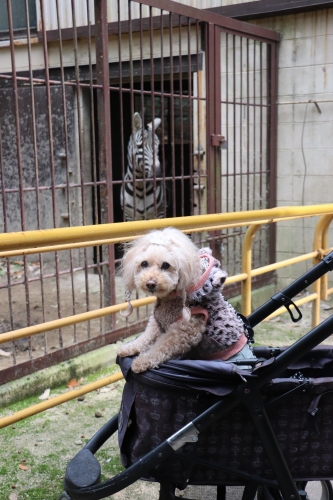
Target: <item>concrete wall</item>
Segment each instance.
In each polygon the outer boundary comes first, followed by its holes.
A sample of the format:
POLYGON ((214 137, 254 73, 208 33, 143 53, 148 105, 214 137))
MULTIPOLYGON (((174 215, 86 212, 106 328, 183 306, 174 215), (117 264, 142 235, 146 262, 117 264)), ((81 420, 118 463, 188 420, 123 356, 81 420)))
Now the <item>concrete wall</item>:
MULTIPOLYGON (((281 34, 281 39, 279 51, 278 108, 277 206, 333 203, 333 25, 333 8, 313 12, 283 16, 252 21, 258 25, 275 30, 281 34), (321 113, 314 104, 307 101, 317 100, 321 113)), ((277 260, 285 259, 306 252, 312 252, 314 228, 319 218, 279 223, 277 230, 277 260)), ((279 271, 279 285, 283 287, 312 265, 308 262, 279 271)), ((329 245, 333 247, 333 223, 329 237, 329 245)))
MULTIPOLYGON (((89 0, 89 17, 87 11, 86 2, 81 0, 74 0, 75 16, 77 26, 88 25, 88 18, 93 25, 95 21, 94 8, 94 0, 89 0)), ((119 0, 107 0, 107 14, 109 22, 113 22, 118 21, 118 2, 120 7, 120 20, 127 20, 129 15, 128 1, 117 2, 119 0)), ((180 0, 179 3, 201 9, 206 9, 220 6, 221 4, 228 5, 242 3, 243 0, 224 0, 222 3, 221 0, 180 0)), ((62 28, 73 27, 72 4, 72 0, 58 0, 60 24, 62 28)), ((44 4, 44 13, 45 25, 47 30, 57 29, 57 15, 56 0, 47 0, 44 4)), ((138 3, 132 2, 131 7, 131 19, 140 18, 140 7, 138 3)), ((40 0, 36 2, 37 8, 37 22, 39 27, 41 27, 41 17, 40 0)), ((142 17, 149 17, 149 7, 142 5, 142 17)), ((152 9, 152 15, 160 15, 160 9, 152 9)))

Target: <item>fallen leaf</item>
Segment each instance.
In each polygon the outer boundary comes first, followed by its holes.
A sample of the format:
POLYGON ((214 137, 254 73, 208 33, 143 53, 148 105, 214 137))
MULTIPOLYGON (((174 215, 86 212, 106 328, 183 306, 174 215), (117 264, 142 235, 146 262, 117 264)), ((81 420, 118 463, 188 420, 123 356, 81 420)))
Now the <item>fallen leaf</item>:
POLYGON ((23 461, 19 466, 19 470, 20 469, 24 471, 27 471, 29 468, 29 466, 24 465, 23 461))
POLYGON ((1 349, 0 350, 0 356, 8 357, 11 356, 12 353, 5 351, 1 349))
POLYGON ((72 379, 65 385, 69 388, 76 387, 80 385, 81 385, 81 384, 83 380, 83 378, 81 378, 78 382, 76 379, 72 379))
POLYGON ((13 278, 18 279, 22 278, 23 277, 23 273, 21 272, 14 272, 12 275, 13 278))
POLYGON ((50 388, 49 388, 45 390, 41 396, 39 396, 40 401, 41 400, 45 400, 48 399, 48 398, 50 394, 50 388))
POLYGON ((40 267, 39 263, 30 263, 28 266, 28 270, 31 272, 40 272, 40 267))

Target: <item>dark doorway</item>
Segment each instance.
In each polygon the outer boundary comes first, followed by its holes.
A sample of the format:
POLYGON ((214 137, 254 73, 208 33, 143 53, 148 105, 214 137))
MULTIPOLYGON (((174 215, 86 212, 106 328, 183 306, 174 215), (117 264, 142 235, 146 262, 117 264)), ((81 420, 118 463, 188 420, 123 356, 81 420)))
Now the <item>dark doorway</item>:
MULTIPOLYGON (((171 83, 163 80, 163 93, 161 81, 155 81, 153 91, 150 82, 144 82, 143 90, 140 82, 134 84, 134 99, 131 100, 130 86, 123 84, 121 90, 110 91, 111 121, 112 160, 114 222, 121 222, 125 220, 120 200, 120 192, 123 180, 127 167, 127 151, 128 143, 131 133, 132 113, 139 112, 146 126, 156 118, 161 118, 162 122, 156 131, 160 142, 159 151, 159 158, 162 168, 162 176, 165 189, 165 217, 171 217, 193 215, 193 193, 191 193, 191 140, 192 132, 190 128, 191 118, 190 120, 191 106, 188 91, 189 86, 187 78, 180 81, 173 81, 173 88, 171 94, 171 83)), ((116 260, 122 256, 121 245, 116 245, 115 256, 116 260)))
POLYGON ((188 92, 188 80, 184 79, 180 84, 179 80, 173 81, 173 90, 171 98, 171 83, 163 81, 163 93, 161 89, 161 82, 155 82, 153 92, 150 82, 145 82, 143 90, 140 83, 134 83, 134 98, 131 103, 131 92, 123 92, 130 87, 123 84, 121 91, 111 91, 111 123, 112 157, 114 221, 119 222, 125 220, 120 202, 120 196, 121 182, 127 169, 127 147, 131 132, 131 118, 132 112, 139 112, 144 121, 145 126, 155 118, 161 118, 162 122, 156 131, 160 141, 159 154, 159 159, 162 166, 162 176, 166 186, 166 217, 184 216, 192 214, 191 203, 192 195, 190 191, 191 168, 189 159, 191 155, 191 140, 190 119, 191 107, 188 92), (152 106, 152 98, 154 94, 154 102, 152 106))

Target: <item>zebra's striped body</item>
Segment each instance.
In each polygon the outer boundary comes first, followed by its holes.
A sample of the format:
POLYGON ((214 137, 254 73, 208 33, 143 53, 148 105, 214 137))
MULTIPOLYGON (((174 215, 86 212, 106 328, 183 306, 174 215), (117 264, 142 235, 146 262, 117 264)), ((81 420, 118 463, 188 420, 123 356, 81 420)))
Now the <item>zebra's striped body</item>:
MULTIPOLYGON (((133 117, 133 131, 128 143, 127 154, 127 169, 124 180, 129 182, 124 183, 121 189, 121 205, 124 211, 126 221, 140 220, 144 220, 164 217, 164 191, 162 181, 156 181, 155 186, 153 180, 147 180, 161 176, 161 168, 158 156, 159 140, 155 132, 153 137, 152 123, 148 124, 146 129, 142 129, 142 121, 139 113, 135 113, 133 117)), ((158 117, 153 122, 155 131, 162 121, 158 117)))

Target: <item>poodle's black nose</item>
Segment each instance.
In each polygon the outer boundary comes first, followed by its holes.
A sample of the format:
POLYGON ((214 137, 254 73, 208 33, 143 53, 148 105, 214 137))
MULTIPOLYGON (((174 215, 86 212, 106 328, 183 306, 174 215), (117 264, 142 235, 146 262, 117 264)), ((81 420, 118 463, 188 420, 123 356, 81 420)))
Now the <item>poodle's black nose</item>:
POLYGON ((154 280, 149 280, 146 282, 146 286, 147 288, 150 292, 154 292, 156 288, 157 284, 154 280))

